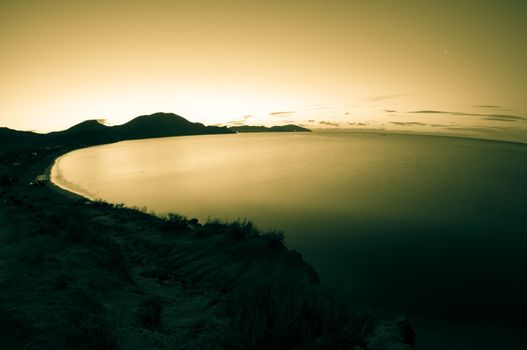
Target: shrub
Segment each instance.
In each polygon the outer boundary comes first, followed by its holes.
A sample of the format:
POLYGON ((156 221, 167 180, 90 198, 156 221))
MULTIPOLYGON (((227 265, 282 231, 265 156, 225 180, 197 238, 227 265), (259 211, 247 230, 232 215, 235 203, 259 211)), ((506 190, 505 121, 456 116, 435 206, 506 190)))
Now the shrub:
POLYGON ((189 220, 185 217, 177 214, 171 213, 170 213, 163 217, 162 218, 164 221, 164 229, 171 230, 185 230, 189 228, 188 226, 189 220))
POLYGON ((101 199, 97 199, 91 202, 93 206, 104 208, 109 208, 114 206, 114 205, 104 200, 101 199))
POLYGON ((308 343, 316 332, 314 312, 316 310, 317 296, 313 287, 301 282, 294 273, 278 273, 270 276, 266 275, 257 280, 253 280, 251 284, 246 284, 233 292, 228 304, 228 312, 232 318, 231 333, 226 336, 228 347, 243 349, 290 349, 295 348, 302 344, 308 343))
POLYGON ((256 226, 250 221, 246 219, 242 219, 244 220, 238 220, 231 222, 229 226, 228 227, 231 232, 236 236, 239 237, 253 237, 260 236, 260 232, 256 226))
POLYGON ((205 226, 205 229, 221 230, 236 237, 257 237, 261 235, 260 230, 250 221, 246 219, 240 220, 228 221, 230 220, 223 220, 216 218, 209 218, 204 226, 205 226))
POLYGON ((284 232, 275 230, 273 230, 262 234, 262 236, 267 242, 267 247, 272 248, 286 248, 283 244, 283 239, 284 241, 285 236, 284 232))
POLYGON ((209 228, 220 229, 226 229, 228 225, 228 221, 217 218, 213 218, 209 217, 206 222, 205 225, 205 227, 209 228))

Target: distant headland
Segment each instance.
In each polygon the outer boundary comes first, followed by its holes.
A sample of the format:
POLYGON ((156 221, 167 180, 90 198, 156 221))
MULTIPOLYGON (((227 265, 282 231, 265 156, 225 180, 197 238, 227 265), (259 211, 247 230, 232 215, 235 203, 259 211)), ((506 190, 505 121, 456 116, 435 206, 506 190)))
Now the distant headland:
POLYGON ((262 126, 235 126, 229 127, 229 129, 239 133, 265 132, 311 132, 311 130, 303 127, 291 124, 287 124, 289 125, 277 126, 268 127, 262 126))
POLYGON ((175 136, 217 134, 231 134, 239 132, 279 132, 310 131, 309 129, 294 125, 274 126, 269 128, 262 126, 236 126, 232 127, 206 126, 201 123, 194 123, 176 114, 159 112, 149 115, 144 115, 137 117, 122 125, 108 126, 97 120, 87 120, 65 130, 42 134, 26 131, 21 131, 0 127, 0 152, 4 150, 48 146, 59 146, 82 147, 128 140, 175 136))

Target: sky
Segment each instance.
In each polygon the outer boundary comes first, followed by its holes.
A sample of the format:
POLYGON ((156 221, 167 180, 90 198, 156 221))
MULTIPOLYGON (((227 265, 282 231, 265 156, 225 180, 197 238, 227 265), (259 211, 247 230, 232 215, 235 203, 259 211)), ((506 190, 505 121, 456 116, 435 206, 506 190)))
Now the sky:
POLYGON ((189 1, 143 0, 132 1, 116 0, 0 0, 0 125, 15 129, 42 132, 61 130, 88 119, 104 119, 108 125, 121 124, 137 116, 159 112, 173 112, 190 120, 210 125, 275 125, 293 123, 313 128, 387 130, 429 133, 443 133, 527 142, 527 1, 497 0, 420 1, 288 0, 195 0, 189 1))

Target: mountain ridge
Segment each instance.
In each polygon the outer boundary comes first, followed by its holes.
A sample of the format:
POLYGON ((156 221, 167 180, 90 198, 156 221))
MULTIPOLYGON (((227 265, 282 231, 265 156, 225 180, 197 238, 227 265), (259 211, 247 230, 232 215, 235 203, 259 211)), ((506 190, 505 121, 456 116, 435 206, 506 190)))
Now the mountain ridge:
MULTIPOLYGON (((73 146, 78 147, 89 146, 128 140, 176 136, 189 135, 228 134, 246 131, 239 131, 241 127, 207 126, 198 122, 192 122, 174 113, 157 112, 149 115, 141 115, 121 125, 109 126, 103 124, 100 120, 92 119, 84 121, 64 130, 51 132, 43 134, 27 131, 20 131, 0 126, 0 151, 41 146, 51 147, 58 146, 73 146)), ((289 124, 284 126, 276 126, 269 128, 261 126, 256 127, 246 126, 250 129, 254 128, 263 131, 271 132, 278 131, 310 131, 310 130, 289 124)))
POLYGON ((225 127, 209 127, 199 123, 194 123, 176 114, 159 112, 149 115, 139 116, 122 125, 109 126, 105 125, 98 120, 93 119, 84 121, 64 130, 51 132, 44 134, 32 132, 15 130, 7 128, 0 128, 0 150, 27 148, 38 146, 52 147, 57 146, 67 146, 82 147, 128 140, 187 135, 216 134, 228 134, 234 132, 225 127))

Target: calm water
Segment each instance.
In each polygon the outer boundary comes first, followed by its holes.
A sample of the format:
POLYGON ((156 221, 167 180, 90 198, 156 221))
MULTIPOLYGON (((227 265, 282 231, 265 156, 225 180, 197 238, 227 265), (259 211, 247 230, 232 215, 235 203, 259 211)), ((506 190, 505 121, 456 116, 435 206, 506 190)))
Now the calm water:
POLYGON ((421 349, 473 349, 522 346, 518 337, 526 325, 527 299, 527 145, 444 137, 343 133, 290 133, 286 134, 248 134, 180 137, 123 142, 74 151, 58 160, 52 174, 58 184, 87 196, 163 212, 170 211, 204 220, 208 217, 248 218, 264 229, 276 228, 286 231, 288 246, 299 251, 319 271, 323 283, 348 292, 361 307, 407 314, 416 323, 421 349))

